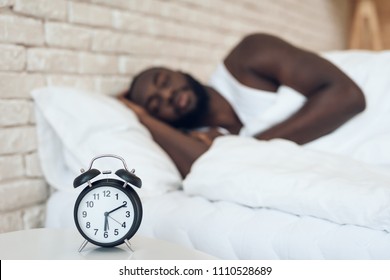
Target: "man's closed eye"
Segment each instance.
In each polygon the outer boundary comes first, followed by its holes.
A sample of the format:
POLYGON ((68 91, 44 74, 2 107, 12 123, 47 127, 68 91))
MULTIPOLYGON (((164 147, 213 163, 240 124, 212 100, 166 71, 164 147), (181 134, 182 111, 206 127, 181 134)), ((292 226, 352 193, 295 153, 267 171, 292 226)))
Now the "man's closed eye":
POLYGON ((151 97, 147 102, 146 107, 149 113, 153 115, 155 115, 159 113, 161 102, 161 98, 155 95, 156 96, 151 97))

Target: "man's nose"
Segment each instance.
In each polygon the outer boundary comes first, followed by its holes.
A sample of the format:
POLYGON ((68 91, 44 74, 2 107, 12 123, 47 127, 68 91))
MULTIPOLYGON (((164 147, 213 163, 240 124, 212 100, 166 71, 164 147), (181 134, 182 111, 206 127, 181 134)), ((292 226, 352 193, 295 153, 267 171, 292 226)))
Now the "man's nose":
POLYGON ((163 101, 168 104, 171 102, 173 96, 173 92, 172 88, 168 87, 170 88, 167 88, 161 89, 160 93, 163 101))

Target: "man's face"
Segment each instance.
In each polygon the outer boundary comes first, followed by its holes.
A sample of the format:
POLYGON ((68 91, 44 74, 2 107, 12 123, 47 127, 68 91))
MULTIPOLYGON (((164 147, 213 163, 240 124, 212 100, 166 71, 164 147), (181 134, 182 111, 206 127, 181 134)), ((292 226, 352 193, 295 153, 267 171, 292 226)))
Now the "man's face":
POLYGON ((189 75, 180 72, 174 71, 164 68, 152 68, 142 73, 135 82, 131 96, 132 101, 146 109, 152 115, 161 120, 171 124, 177 127, 184 127, 188 128, 192 127, 204 112, 207 106, 208 96, 206 89, 199 83, 189 75))

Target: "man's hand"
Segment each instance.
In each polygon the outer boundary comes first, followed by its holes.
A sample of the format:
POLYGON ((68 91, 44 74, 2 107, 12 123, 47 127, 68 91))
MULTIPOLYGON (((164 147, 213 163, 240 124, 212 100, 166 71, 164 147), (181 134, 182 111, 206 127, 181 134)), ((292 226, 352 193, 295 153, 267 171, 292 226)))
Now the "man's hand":
POLYGON ((210 128, 206 131, 191 131, 187 134, 191 137, 197 140, 202 142, 208 146, 208 147, 211 146, 212 143, 215 138, 219 136, 224 135, 216 128, 210 128))
POLYGON ((120 95, 119 97, 118 95, 118 100, 119 100, 123 103, 130 109, 139 117, 143 116, 144 115, 148 114, 146 110, 142 107, 129 100, 122 95, 120 95))
MULTIPOLYGON (((217 130, 212 132, 207 132, 201 137, 199 132, 196 136, 187 134, 159 120, 148 113, 145 109, 126 98, 122 94, 116 97, 137 115, 139 120, 150 132, 153 138, 165 151, 173 160, 182 176, 184 177, 189 173, 192 163, 201 155, 206 152, 213 139, 217 136, 216 134, 217 130), (204 143, 210 143, 207 145, 204 143)), ((107 217, 113 219, 110 215, 107 217)))

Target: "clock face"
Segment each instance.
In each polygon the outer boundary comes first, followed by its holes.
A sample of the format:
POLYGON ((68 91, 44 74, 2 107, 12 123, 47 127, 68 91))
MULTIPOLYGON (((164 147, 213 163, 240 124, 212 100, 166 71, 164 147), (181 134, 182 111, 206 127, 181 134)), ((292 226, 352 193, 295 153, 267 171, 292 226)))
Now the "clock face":
POLYGON ((88 240, 93 243, 100 246, 115 246, 123 243, 124 239, 129 239, 135 232, 138 229, 142 213, 140 206, 139 199, 135 191, 131 189, 132 193, 127 191, 123 188, 123 181, 114 180, 103 182, 107 180, 103 180, 91 187, 87 187, 80 195, 76 202, 74 215, 77 227, 82 235, 88 240))

